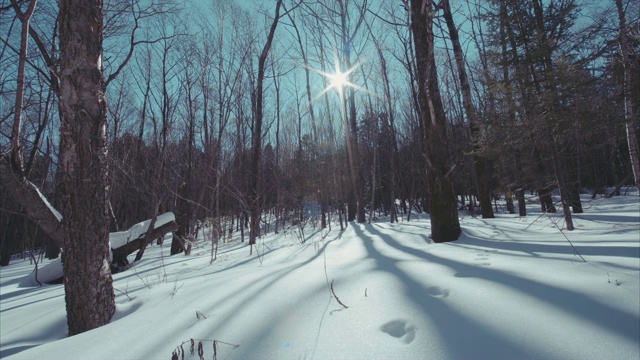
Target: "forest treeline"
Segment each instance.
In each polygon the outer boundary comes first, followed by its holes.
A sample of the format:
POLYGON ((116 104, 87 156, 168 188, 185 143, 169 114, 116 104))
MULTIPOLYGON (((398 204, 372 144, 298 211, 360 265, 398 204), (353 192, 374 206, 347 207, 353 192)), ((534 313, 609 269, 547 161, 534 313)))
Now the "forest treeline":
MULTIPOLYGON (((180 228, 172 253, 183 252, 204 222, 213 227, 218 240, 238 232, 254 242, 260 231, 282 231, 284 226, 304 222, 310 205, 318 206, 321 227, 388 216, 391 222, 410 219, 414 212, 429 212, 439 225, 432 228, 435 241, 449 241, 458 237, 457 211, 465 210, 489 219, 498 211, 526 216, 525 201, 537 201, 544 211, 582 212, 580 193, 604 194, 606 188, 637 184, 640 89, 640 5, 635 1, 611 0, 594 4, 581 0, 451 1, 384 1, 362 0, 238 2, 215 0, 190 5, 181 1, 112 0, 103 4, 104 37, 102 63, 107 110, 107 190, 110 231, 118 231, 167 211, 175 212, 180 228), (347 74, 348 83, 335 88, 327 75, 339 69, 347 74), (506 208, 497 208, 494 199, 506 199, 506 208), (550 194, 558 190, 562 200, 555 204, 550 194)), ((0 7, 1 35, 0 52, 1 142, 5 173, 15 165, 11 153, 20 148, 22 176, 35 184, 56 209, 63 200, 60 166, 60 10, 56 2, 39 1, 27 25, 29 40, 25 55, 22 108, 16 102, 23 27, 31 0, 11 0, 0 7), (16 131, 16 111, 22 116, 16 131)), ((13 253, 47 245, 54 257, 59 248, 32 220, 3 177, 0 190, 0 265, 6 265, 13 253)))

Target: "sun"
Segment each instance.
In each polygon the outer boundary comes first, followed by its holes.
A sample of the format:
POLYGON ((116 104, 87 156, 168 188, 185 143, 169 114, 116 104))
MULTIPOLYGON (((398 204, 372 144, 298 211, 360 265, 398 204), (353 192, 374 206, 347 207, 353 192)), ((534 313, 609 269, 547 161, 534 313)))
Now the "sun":
POLYGON ((324 89, 311 100, 312 103, 332 89, 335 89, 343 100, 345 88, 350 87, 358 91, 363 91, 368 93, 372 93, 370 91, 350 81, 351 74, 360 67, 360 62, 357 62, 344 71, 341 70, 341 62, 338 56, 338 53, 334 46, 334 57, 333 72, 327 72, 313 67, 305 63, 306 68, 322 76, 323 78, 324 89))
POLYGON ((348 74, 349 73, 344 73, 339 70, 336 70, 336 72, 332 74, 327 74, 326 76, 330 81, 330 86, 339 90, 350 83, 347 78, 348 74))
POLYGON ((315 69, 310 67, 309 69, 321 75, 328 80, 327 86, 323 89, 321 93, 316 96, 316 98, 321 96, 329 90, 334 89, 342 96, 345 88, 350 87, 360 90, 362 90, 361 86, 356 85, 349 80, 350 75, 358 66, 358 64, 355 65, 343 72, 340 69, 337 59, 334 68, 334 72, 330 73, 315 69))

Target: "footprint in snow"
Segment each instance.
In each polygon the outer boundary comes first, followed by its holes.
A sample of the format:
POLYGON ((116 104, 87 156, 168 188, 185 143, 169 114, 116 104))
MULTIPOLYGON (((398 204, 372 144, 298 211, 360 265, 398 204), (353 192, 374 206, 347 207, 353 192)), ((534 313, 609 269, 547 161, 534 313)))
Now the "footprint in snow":
POLYGON ((426 288, 426 290, 427 294, 433 297, 442 298, 447 298, 449 295, 449 290, 447 289, 443 289, 437 286, 432 286, 434 287, 430 287, 426 288))
POLYGON ((404 343, 408 344, 412 342, 415 338, 416 330, 415 326, 407 324, 407 321, 400 319, 396 320, 393 320, 381 326, 380 330, 389 335, 396 338, 401 339, 404 343))
POLYGON ((473 275, 466 272, 458 272, 454 274, 454 277, 463 278, 469 278, 474 277, 473 275))

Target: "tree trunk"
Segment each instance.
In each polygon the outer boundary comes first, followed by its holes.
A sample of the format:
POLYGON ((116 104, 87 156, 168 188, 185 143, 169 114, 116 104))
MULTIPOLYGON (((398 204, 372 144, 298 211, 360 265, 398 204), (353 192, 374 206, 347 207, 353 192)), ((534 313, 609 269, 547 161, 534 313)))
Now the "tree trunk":
POLYGON ((516 197, 518 201, 519 215, 519 216, 523 217, 526 216, 526 205, 524 193, 524 189, 520 189, 522 188, 516 190, 516 197))
POLYGON ((101 0, 60 0, 60 47, 61 53, 60 72, 61 94, 59 104, 61 118, 59 166, 62 173, 61 199, 64 231, 64 251, 62 256, 67 317, 70 336, 108 324, 115 310, 115 299, 110 268, 108 239, 109 235, 106 120, 107 116, 107 106, 104 94, 105 87, 102 66, 102 38, 103 5, 101 0))
POLYGON ((374 147, 373 152, 373 163, 371 173, 372 171, 372 177, 371 182, 372 180, 371 191, 371 200, 369 212, 369 218, 368 223, 372 223, 371 222, 374 216, 375 206, 375 196, 377 184, 376 179, 378 163, 378 149, 374 147))
POLYGON ((515 214, 515 209, 512 194, 512 192, 509 188, 505 194, 505 198, 506 202, 507 210, 509 213, 510 214, 515 214))
MULTIPOLYGON (((183 248, 182 239, 186 240, 189 239, 189 235, 190 229, 189 222, 191 218, 190 207, 187 197, 189 193, 189 184, 186 181, 179 186, 176 204, 176 222, 179 226, 176 232, 176 235, 172 240, 170 255, 174 255, 182 252, 183 248)), ((190 252, 191 248, 191 244, 190 243, 184 251, 190 252)))
POLYGON ((477 180, 478 195, 480 202, 482 218, 495 218, 491 204, 491 193, 487 161, 482 154, 481 141, 481 130, 477 118, 475 108, 472 102, 471 90, 468 80, 465 64, 464 56, 460 42, 457 29, 454 23, 450 7, 449 0, 443 0, 444 17, 449 31, 449 35, 452 43, 461 88, 463 104, 469 126, 473 148, 473 153, 474 167, 477 180))
MULTIPOLYGON (((20 138, 20 134, 22 123, 22 117, 24 97, 24 88, 25 70, 27 58, 30 20, 35 10, 37 0, 31 0, 27 12, 18 16, 22 22, 21 43, 19 55, 18 74, 15 101, 15 106, 14 121, 12 130, 11 147, 11 151, 12 161, 18 169, 23 169, 23 165, 20 138)), ((16 7, 18 6, 15 0, 12 0, 13 6, 16 7)))
POLYGON ((271 47, 276 28, 280 17, 280 9, 282 4, 282 0, 278 0, 276 7, 275 16, 267 37, 267 41, 263 48, 258 60, 258 71, 256 95, 256 109, 254 126, 252 130, 252 159, 250 167, 250 209, 251 217, 250 238, 249 242, 250 246, 250 253, 252 253, 252 245, 254 245, 259 234, 260 219, 261 213, 261 205, 259 185, 260 181, 260 160, 262 141, 263 103, 263 83, 266 59, 271 47))
POLYGON ((415 45, 418 79, 419 114, 423 125, 424 153, 427 165, 426 173, 429 199, 429 211, 432 232, 431 236, 434 242, 444 242, 457 240, 461 232, 453 186, 450 176, 453 168, 449 160, 448 141, 446 131, 447 122, 439 91, 434 51, 433 15, 431 4, 421 0, 411 0, 411 26, 415 45))
POLYGON ((549 186, 544 186, 546 187, 542 187, 538 190, 538 194, 542 212, 552 213, 556 213, 557 211, 553 202, 551 191, 549 186))
POLYGON ((632 85, 632 76, 631 63, 629 57, 629 45, 628 32, 625 15, 623 7, 622 0, 615 0, 619 21, 619 40, 624 72, 624 82, 623 87, 625 115, 626 124, 625 126, 629 151, 630 159, 636 187, 640 190, 640 158, 638 152, 638 146, 633 124, 634 114, 633 104, 631 91, 632 85))

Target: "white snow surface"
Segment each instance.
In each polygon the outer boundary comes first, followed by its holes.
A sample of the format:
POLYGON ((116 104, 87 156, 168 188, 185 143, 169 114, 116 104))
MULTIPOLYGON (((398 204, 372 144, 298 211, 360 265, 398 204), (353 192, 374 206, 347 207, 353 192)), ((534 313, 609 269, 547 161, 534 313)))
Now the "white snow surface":
MULTIPOLYGON (((134 225, 125 231, 109 233, 110 248, 115 249, 122 246, 146 233, 152 220, 150 219, 134 225)), ((154 224, 154 228, 158 228, 165 224, 175 220, 175 216, 171 211, 157 216, 154 224)))
POLYGON ((34 269, 27 259, 0 268, 0 357, 10 359, 171 359, 172 352, 184 342, 185 359, 198 359, 198 343, 203 339, 203 358, 212 359, 215 339, 217 359, 640 359, 640 198, 636 195, 593 200, 584 196, 585 213, 574 217, 576 231, 564 231, 562 215, 541 215, 536 204, 529 204, 527 218, 501 213, 494 219, 474 218, 461 213, 462 236, 458 241, 439 244, 431 243, 428 217, 423 213, 414 221, 391 224, 384 218, 372 224, 351 223, 344 232, 333 222, 331 231, 315 229, 308 223, 307 243, 301 244, 293 231, 261 237, 251 256, 247 245, 236 238, 221 244, 217 260, 210 264, 210 244, 201 238, 190 256, 168 256, 171 240, 148 248, 143 259, 127 271, 113 275, 117 308, 111 324, 68 338, 63 285, 25 286, 20 281, 34 269), (191 356, 189 339, 195 339, 195 356, 191 356), (343 308, 331 294, 331 281, 336 297, 349 308, 343 308), (584 260, 575 254, 569 239, 584 260))

